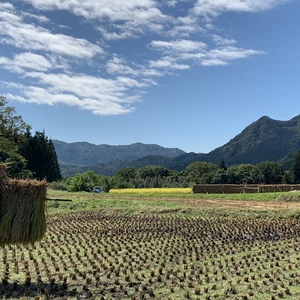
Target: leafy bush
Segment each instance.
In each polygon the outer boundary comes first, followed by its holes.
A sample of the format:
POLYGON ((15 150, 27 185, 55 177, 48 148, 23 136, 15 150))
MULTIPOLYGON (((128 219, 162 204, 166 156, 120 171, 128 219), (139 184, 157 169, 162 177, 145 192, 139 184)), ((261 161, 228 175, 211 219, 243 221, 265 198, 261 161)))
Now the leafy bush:
POLYGON ((68 183, 67 179, 61 179, 63 180, 55 181, 54 181, 48 184, 49 188, 53 189, 54 190, 59 190, 66 191, 68 188, 68 183))
POLYGON ((81 174, 77 174, 71 177, 68 182, 67 189, 67 190, 71 192, 86 191, 91 190, 96 186, 102 186, 103 180, 103 176, 98 175, 91 171, 81 174))

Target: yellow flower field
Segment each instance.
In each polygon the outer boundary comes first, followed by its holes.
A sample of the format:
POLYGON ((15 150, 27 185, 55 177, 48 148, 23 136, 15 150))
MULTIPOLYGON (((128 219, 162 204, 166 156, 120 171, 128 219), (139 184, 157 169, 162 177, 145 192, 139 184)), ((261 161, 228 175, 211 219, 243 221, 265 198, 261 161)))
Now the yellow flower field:
POLYGON ((189 194, 193 193, 191 188, 128 188, 126 189, 110 189, 109 193, 116 194, 189 194))

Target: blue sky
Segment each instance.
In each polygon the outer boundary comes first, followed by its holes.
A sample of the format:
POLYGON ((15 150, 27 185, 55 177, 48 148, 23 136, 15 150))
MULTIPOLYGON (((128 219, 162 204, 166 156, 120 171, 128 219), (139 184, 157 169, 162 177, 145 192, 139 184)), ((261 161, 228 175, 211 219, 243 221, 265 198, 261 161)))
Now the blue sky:
POLYGON ((300 113, 300 35, 300 2, 295 0, 163 0, 159 1, 151 0, 19 0, 4 2, 0 1, 0 92, 34 130, 44 130, 49 137, 69 142, 85 141, 96 144, 127 145, 137 142, 179 148, 187 152, 206 153, 224 144, 253 122, 265 115, 278 120, 288 120, 300 113))

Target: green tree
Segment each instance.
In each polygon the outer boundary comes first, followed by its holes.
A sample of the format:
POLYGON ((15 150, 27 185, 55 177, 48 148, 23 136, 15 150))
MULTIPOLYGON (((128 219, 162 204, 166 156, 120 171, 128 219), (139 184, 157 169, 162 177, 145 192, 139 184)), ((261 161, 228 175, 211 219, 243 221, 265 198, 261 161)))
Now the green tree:
POLYGON ((262 162, 256 165, 255 164, 254 170, 256 170, 257 174, 256 183, 274 184, 278 184, 282 182, 283 175, 283 171, 282 167, 279 163, 271 161, 265 161, 267 162, 262 162))
POLYGON ((188 174, 187 177, 189 181, 196 183, 208 183, 202 181, 207 181, 207 177, 208 178, 214 177, 212 173, 214 173, 218 170, 218 166, 212 163, 204 162, 194 162, 187 166, 185 170, 186 170, 188 174), (209 172, 210 176, 206 176, 209 172))
POLYGON ((112 177, 103 176, 101 182, 101 186, 103 187, 104 191, 108 193, 110 189, 114 188, 116 183, 115 184, 115 179, 116 178, 112 177))
POLYGON ((69 179, 68 183, 67 188, 68 191, 73 192, 85 191, 87 188, 86 181, 85 183, 84 178, 81 173, 77 173, 69 179))
POLYGON ((300 151, 299 151, 294 155, 292 164, 291 171, 293 177, 293 181, 296 183, 300 183, 300 151))
POLYGON ((137 173, 135 168, 133 167, 127 167, 122 169, 117 172, 116 176, 121 178, 125 180, 127 182, 128 182, 136 177, 137 173))
POLYGON ((216 171, 210 183, 217 184, 224 184, 228 183, 228 178, 227 171, 224 169, 220 169, 216 171))
POLYGON ((219 168, 223 170, 227 170, 227 168, 224 160, 223 157, 220 161, 219 166, 219 168))
POLYGON ((69 179, 67 189, 71 192, 86 191, 91 190, 96 186, 102 186, 106 183, 105 178, 101 177, 103 176, 98 175, 92 171, 87 171, 89 172, 81 173, 83 174, 78 173, 73 176, 69 179))
MULTIPOLYGON (((199 180, 200 181, 195 183, 204 184, 210 184, 215 183, 215 179, 216 173, 219 171, 217 170, 214 170, 207 172, 202 175, 199 180)), ((194 183, 194 181, 191 182, 194 183)))
POLYGON ((137 173, 135 168, 133 167, 127 167, 122 169, 117 172, 116 176, 114 176, 114 181, 113 179, 114 184, 114 188, 120 189, 124 188, 133 187, 133 182, 135 178, 137 173))
POLYGON ((293 175, 291 171, 284 171, 284 173, 282 181, 283 184, 292 184, 293 182, 293 175))
POLYGON ((235 165, 228 168, 227 172, 228 178, 228 182, 232 184, 250 184, 254 183, 253 172, 254 166, 251 164, 238 164, 240 165, 235 165))
POLYGON ((60 180, 61 176, 60 169, 55 149, 52 140, 47 137, 44 131, 41 132, 37 131, 33 137, 29 131, 26 133, 27 139, 22 148, 22 152, 27 161, 27 166, 30 171, 34 173, 34 177, 41 180, 45 178, 50 182, 60 180))
POLYGON ((15 108, 7 105, 8 103, 5 97, 0 96, 0 162, 10 163, 9 166, 8 173, 12 176, 24 176, 29 174, 26 170, 26 161, 20 152, 20 149, 26 141, 26 132, 30 131, 30 126, 24 122, 21 116, 16 114, 15 108))
POLYGON ((169 176, 169 170, 164 167, 160 166, 149 166, 142 168, 137 171, 139 177, 144 179, 148 178, 152 178, 156 176, 159 176, 164 177, 169 176))

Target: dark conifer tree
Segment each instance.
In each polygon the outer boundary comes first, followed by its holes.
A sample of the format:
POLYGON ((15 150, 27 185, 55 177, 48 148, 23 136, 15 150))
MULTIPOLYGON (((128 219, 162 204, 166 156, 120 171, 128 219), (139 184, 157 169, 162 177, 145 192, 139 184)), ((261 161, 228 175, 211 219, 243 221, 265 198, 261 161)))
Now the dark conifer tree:
POLYGON ((298 151, 295 155, 293 161, 291 171, 293 178, 295 183, 300 183, 300 151, 298 151))
POLYGON ((219 166, 219 168, 223 170, 227 170, 227 168, 224 160, 223 157, 220 161, 219 166))
POLYGON ((44 131, 42 132, 37 131, 33 137, 31 134, 27 134, 27 142, 24 146, 24 151, 23 155, 27 160, 27 168, 33 172, 35 178, 42 180, 42 179, 46 179, 50 182, 55 181, 61 179, 61 175, 57 157, 55 149, 53 143, 51 139, 49 140, 44 131))

